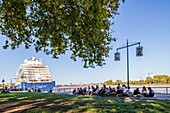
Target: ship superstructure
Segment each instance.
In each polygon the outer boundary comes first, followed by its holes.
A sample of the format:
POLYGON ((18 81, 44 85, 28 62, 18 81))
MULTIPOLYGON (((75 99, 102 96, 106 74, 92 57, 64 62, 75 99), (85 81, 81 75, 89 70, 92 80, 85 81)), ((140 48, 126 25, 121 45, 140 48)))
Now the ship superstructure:
POLYGON ((28 89, 29 87, 34 88, 32 87, 36 87, 44 89, 48 88, 52 88, 52 84, 55 85, 55 83, 51 78, 51 74, 48 66, 42 64, 42 59, 38 59, 34 57, 30 58, 24 60, 24 64, 21 64, 17 72, 16 85, 16 86, 20 86, 23 89, 28 89))

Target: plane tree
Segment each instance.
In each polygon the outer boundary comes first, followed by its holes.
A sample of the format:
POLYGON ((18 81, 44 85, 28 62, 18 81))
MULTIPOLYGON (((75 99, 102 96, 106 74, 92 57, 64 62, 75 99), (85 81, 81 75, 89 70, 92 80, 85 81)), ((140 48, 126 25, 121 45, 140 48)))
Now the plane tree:
POLYGON ((112 37, 112 32, 111 27, 114 23, 113 19, 118 13, 118 9, 121 2, 124 2, 124 0, 0 0, 0 33, 7 37, 3 47, 5 49, 9 48, 14 49, 18 48, 20 45, 24 45, 27 50, 32 46, 35 47, 36 52, 42 51, 47 55, 51 54, 53 58, 57 59, 59 55, 64 54, 68 51, 71 51, 71 56, 69 57, 75 61, 79 58, 84 62, 84 68, 90 67, 101 66, 105 65, 105 58, 108 57, 109 50, 111 49, 110 42, 117 40, 112 37))
POLYGON ((153 83, 153 79, 151 77, 147 77, 145 81, 146 84, 150 84, 153 83))

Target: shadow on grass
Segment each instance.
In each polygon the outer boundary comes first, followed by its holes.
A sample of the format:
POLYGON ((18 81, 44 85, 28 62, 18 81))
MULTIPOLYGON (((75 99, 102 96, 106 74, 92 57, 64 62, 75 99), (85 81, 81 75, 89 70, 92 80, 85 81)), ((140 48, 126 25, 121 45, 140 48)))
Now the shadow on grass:
POLYGON ((154 102, 150 102, 144 101, 146 102, 140 101, 136 102, 134 101, 130 102, 126 102, 122 101, 123 100, 119 98, 107 97, 90 96, 74 95, 66 95, 62 94, 62 95, 57 94, 53 94, 33 93, 22 93, 16 92, 18 93, 4 94, 0 94, 0 112, 12 113, 13 112, 21 113, 25 112, 32 113, 50 113, 57 112, 61 113, 66 112, 72 113, 83 112, 93 113, 98 112, 100 113, 107 112, 105 113, 118 112, 134 113, 139 112, 149 113, 158 112, 169 113, 170 109, 170 102, 158 102, 160 101, 154 102))

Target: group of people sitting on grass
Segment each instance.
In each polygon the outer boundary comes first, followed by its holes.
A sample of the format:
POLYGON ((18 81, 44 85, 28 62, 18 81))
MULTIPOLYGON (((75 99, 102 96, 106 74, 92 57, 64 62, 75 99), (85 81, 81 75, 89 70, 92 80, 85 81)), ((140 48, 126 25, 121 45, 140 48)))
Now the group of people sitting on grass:
POLYGON ((10 93, 8 89, 2 89, 1 91, 0 89, 0 93, 10 93))
MULTIPOLYGON (((35 88, 34 90, 32 87, 29 87, 28 90, 28 92, 42 92, 40 88, 36 87, 35 88)), ((53 91, 53 89, 51 87, 48 91, 48 93, 52 93, 53 91)))
POLYGON ((92 84, 91 88, 90 86, 82 88, 81 87, 76 89, 76 87, 73 91, 73 94, 89 95, 93 95, 106 96, 120 96, 118 97, 125 96, 127 97, 135 95, 140 96, 138 95, 142 96, 142 95, 146 97, 153 97, 154 95, 154 91, 149 87, 148 86, 149 93, 147 93, 147 91, 145 87, 143 88, 142 93, 140 93, 139 88, 135 89, 133 94, 130 92, 129 91, 125 85, 122 85, 122 87, 119 83, 118 85, 115 89, 114 87, 112 88, 111 86, 107 87, 106 86, 104 83, 103 85, 100 89, 98 85, 97 84, 95 88, 92 84))
POLYGON ((76 87, 73 91, 73 94, 77 94, 88 95, 92 95, 107 96, 113 96, 111 95, 116 96, 125 96, 123 95, 129 96, 126 92, 126 86, 124 85, 123 84, 121 88, 120 84, 118 84, 117 88, 112 88, 111 86, 107 87, 105 86, 107 85, 103 84, 103 87, 99 88, 99 87, 97 84, 95 88, 92 84, 91 88, 90 86, 82 88, 81 87, 76 89, 76 87))
POLYGON ((138 97, 142 96, 147 97, 154 97, 154 92, 151 87, 148 87, 148 93, 146 87, 144 85, 141 93, 139 89, 140 88, 136 88, 134 91, 133 95, 137 96, 138 97))
POLYGON ((36 86, 34 90, 32 87, 29 87, 28 90, 28 92, 41 92, 41 90, 37 87, 36 86))

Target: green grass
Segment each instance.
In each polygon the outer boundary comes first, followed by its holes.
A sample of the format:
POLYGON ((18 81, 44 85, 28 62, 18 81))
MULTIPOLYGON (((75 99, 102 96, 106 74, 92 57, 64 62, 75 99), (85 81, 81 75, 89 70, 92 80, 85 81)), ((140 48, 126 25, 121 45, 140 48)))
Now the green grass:
POLYGON ((4 94, 0 94, 0 112, 22 112, 31 113, 61 113, 65 112, 72 113, 82 112, 89 113, 110 113, 114 112, 121 113, 170 113, 170 101, 141 101, 137 101, 125 102, 122 98, 104 97, 92 96, 72 95, 50 94, 38 93, 27 93, 29 92, 24 93, 18 92, 14 92, 16 93, 4 94))

